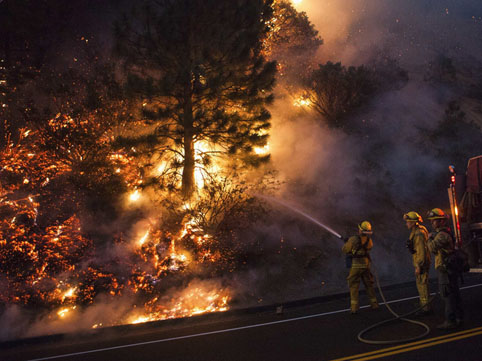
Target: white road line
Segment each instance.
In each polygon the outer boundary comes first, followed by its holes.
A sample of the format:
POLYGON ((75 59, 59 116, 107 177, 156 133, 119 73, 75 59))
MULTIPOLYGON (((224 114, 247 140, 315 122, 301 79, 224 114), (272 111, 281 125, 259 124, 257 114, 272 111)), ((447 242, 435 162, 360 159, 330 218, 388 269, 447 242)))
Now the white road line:
MULTIPOLYGON (((167 342, 184 339, 204 336, 241 330, 267 326, 302 320, 319 317, 345 312, 349 312, 350 308, 345 309, 316 314, 276 321, 233 328, 219 330, 201 333, 175 337, 163 339, 130 344, 97 349, 73 353, 59 355, 42 358, 32 359, 27 361, 37 361, 48 360, 81 355, 106 351, 126 348, 158 343, 167 342)), ((387 302, 388 304, 401 302, 418 298, 418 296, 414 296, 387 302)), ((482 284, 477 284, 460 288, 461 290, 473 288, 482 286, 482 284)), ((363 306, 360 308, 366 308, 371 306, 363 306)), ((430 294, 434 295, 435 293, 430 294)))

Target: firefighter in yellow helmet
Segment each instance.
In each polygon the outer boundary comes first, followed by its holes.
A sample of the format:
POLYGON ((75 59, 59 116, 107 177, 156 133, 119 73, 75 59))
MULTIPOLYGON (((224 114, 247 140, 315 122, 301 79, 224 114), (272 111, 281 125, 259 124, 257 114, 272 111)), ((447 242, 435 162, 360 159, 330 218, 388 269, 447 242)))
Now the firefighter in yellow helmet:
POLYGON ((409 238, 407 242, 407 247, 412 255, 413 265, 415 269, 416 283, 420 301, 420 306, 424 307, 416 314, 421 315, 426 315, 431 313, 429 302, 429 285, 428 287, 429 272, 431 261, 430 252, 428 249, 428 231, 421 223, 423 222, 422 217, 416 212, 412 211, 404 214, 403 219, 405 220, 407 228, 411 231, 409 238))
POLYGON ((354 314, 358 312, 359 308, 359 288, 360 280, 363 281, 372 309, 376 309, 379 308, 374 289, 374 278, 370 270, 371 261, 370 259, 369 252, 373 246, 373 242, 371 237, 372 231, 371 225, 368 221, 364 221, 358 225, 358 234, 351 237, 347 240, 342 249, 343 252, 349 257, 351 257, 351 265, 349 274, 347 278, 350 291, 351 314, 354 314))
POLYGON ((441 208, 434 208, 428 214, 428 218, 431 222, 433 231, 430 236, 428 242, 429 251, 435 254, 435 268, 438 273, 438 277, 439 291, 442 299, 445 305, 445 321, 441 324, 436 328, 447 330, 452 329, 462 324, 463 320, 463 312, 458 282, 459 274, 447 267, 446 261, 446 257, 454 251, 455 247, 455 243, 450 230, 446 225, 447 217, 441 208))

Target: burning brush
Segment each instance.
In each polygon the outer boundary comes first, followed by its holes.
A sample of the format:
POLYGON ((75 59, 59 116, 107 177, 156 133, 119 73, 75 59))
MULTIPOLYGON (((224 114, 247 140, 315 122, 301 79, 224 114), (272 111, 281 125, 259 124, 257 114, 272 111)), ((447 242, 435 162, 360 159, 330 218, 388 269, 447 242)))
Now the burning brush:
MULTIPOLYGON (((77 210, 82 211, 82 197, 75 193, 77 187, 93 187, 92 179, 108 181, 116 176, 123 181, 124 190, 130 189, 129 202, 138 202, 141 198, 142 180, 137 169, 131 166, 129 155, 123 152, 109 153, 102 147, 108 140, 100 129, 90 127, 88 120, 77 121, 67 116, 57 115, 42 132, 24 129, 18 142, 9 144, 6 150, 0 154, 1 167, 0 200, 0 273, 6 286, 0 296, 0 301, 6 305, 18 305, 48 314, 48 320, 62 322, 73 322, 101 302, 114 303, 118 300, 134 300, 135 304, 123 310, 121 315, 92 322, 89 327, 96 327, 180 317, 187 317, 209 312, 225 311, 232 296, 230 290, 220 283, 195 281, 207 277, 216 277, 228 269, 228 262, 218 241, 198 227, 194 220, 187 220, 176 234, 161 230, 151 224, 139 232, 133 242, 122 233, 114 234, 112 246, 121 255, 104 257, 105 245, 86 231, 77 210), (92 128, 99 133, 97 150, 104 155, 105 168, 95 168, 98 173, 90 174, 89 162, 93 161, 89 152, 68 138, 62 137, 60 143, 53 148, 44 142, 55 135, 72 129, 86 134, 85 139, 94 144, 95 136, 87 136, 92 128), (65 192, 58 193, 59 182, 72 181, 65 192)), ((102 191, 92 188, 95 194, 102 191)))

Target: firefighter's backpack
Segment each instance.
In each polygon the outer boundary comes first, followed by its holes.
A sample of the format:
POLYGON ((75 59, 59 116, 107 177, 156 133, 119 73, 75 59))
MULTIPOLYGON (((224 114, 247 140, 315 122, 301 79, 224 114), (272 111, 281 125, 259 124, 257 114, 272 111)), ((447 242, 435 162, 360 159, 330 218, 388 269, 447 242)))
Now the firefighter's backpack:
POLYGON ((447 255, 445 261, 448 273, 452 273, 461 274, 470 270, 470 267, 467 253, 461 249, 455 249, 454 251, 447 255))

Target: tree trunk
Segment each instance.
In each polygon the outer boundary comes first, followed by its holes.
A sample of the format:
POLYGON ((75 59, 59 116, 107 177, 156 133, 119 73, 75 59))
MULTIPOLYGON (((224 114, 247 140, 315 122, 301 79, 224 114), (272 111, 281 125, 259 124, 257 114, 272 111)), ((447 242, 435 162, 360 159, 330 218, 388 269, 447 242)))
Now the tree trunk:
POLYGON ((193 125, 193 121, 192 104, 191 95, 186 97, 186 101, 184 107, 184 166, 182 176, 182 190, 183 196, 187 199, 191 198, 194 192, 195 188, 195 179, 194 175, 195 167, 195 162, 194 145, 193 136, 194 130, 193 125))
POLYGON ((182 191, 185 198, 191 198, 192 195, 195 189, 195 182, 194 173, 195 169, 194 148, 194 144, 192 135, 192 131, 190 132, 185 131, 184 138, 184 153, 185 151, 184 166, 182 176, 182 191))

